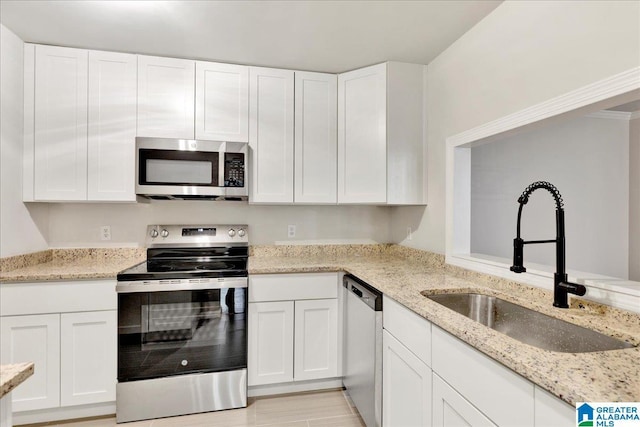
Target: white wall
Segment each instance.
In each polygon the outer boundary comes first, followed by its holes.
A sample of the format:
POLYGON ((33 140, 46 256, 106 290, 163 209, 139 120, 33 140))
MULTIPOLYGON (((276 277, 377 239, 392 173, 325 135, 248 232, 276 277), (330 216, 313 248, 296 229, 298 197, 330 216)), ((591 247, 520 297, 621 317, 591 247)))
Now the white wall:
MULTIPOLYGON (((471 252, 495 256, 511 260, 513 253, 513 239, 516 235, 517 199, 527 186, 536 181, 549 181, 559 189, 565 203, 567 268, 580 271, 627 279, 629 264, 628 250, 630 236, 640 242, 640 234, 629 236, 629 120, 581 117, 569 121, 528 132, 476 147, 471 149, 471 252)), ((523 210, 521 226, 522 237, 526 240, 555 239, 555 202, 546 190, 536 190, 523 210)), ((555 266, 555 244, 526 245, 524 252, 525 265, 535 263, 555 266)))
POLYGON ((49 243, 51 247, 69 247, 143 245, 147 224, 220 224, 229 223, 250 224, 250 243, 255 244, 272 244, 279 241, 321 240, 335 242, 339 241, 388 243, 390 239, 390 207, 349 206, 259 206, 233 202, 177 201, 156 201, 146 204, 51 204, 49 243), (112 241, 100 241, 99 229, 103 225, 111 225, 112 241), (287 227, 290 223, 296 226, 296 237, 292 239, 287 238, 287 227))
POLYGON ((46 249, 47 245, 46 239, 48 223, 48 209, 46 205, 34 204, 26 207, 22 200, 22 156, 23 134, 23 42, 3 25, 0 25, 0 173, 0 257, 4 257, 46 249))
MULTIPOLYGON (((630 121, 629 138, 629 169, 630 167, 629 196, 629 230, 630 236, 640 236, 640 117, 630 121)), ((640 281, 640 238, 631 238, 629 244, 629 280, 640 281)))
POLYGON ((640 2, 624 1, 564 1, 550 2, 528 1, 507 1, 502 4, 427 66, 427 98, 428 207, 397 207, 392 210, 392 240, 396 242, 441 253, 445 252, 445 144, 446 138, 605 78, 640 65, 640 2), (412 240, 406 240, 406 230, 409 225, 413 228, 412 240))

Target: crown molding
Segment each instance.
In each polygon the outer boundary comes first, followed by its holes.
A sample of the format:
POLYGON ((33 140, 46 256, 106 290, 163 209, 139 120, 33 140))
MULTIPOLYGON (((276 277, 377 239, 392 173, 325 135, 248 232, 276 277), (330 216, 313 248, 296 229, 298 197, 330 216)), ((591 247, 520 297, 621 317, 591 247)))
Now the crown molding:
POLYGON ((628 70, 535 105, 450 137, 446 141, 451 148, 459 146, 523 127, 552 117, 557 116, 587 107, 592 104, 634 91, 640 90, 640 66, 628 70))
POLYGON ((606 110, 602 110, 592 113, 588 114, 584 117, 593 118, 607 119, 616 120, 624 120, 626 121, 631 120, 632 113, 628 112, 618 111, 606 110))

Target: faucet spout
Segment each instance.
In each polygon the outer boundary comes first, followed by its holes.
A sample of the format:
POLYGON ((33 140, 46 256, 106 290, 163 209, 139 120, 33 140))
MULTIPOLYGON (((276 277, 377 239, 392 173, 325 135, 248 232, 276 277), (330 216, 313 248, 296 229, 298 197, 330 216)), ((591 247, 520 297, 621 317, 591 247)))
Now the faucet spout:
POLYGON ((560 308, 568 308, 568 293, 575 294, 581 296, 586 293, 586 288, 582 285, 569 282, 567 277, 565 263, 565 226, 564 217, 563 200, 557 188, 549 182, 543 181, 537 181, 528 186, 518 199, 519 206, 517 220, 517 235, 513 242, 514 248, 513 264, 509 269, 516 273, 522 273, 527 271, 523 264, 523 256, 524 244, 556 243, 556 271, 554 275, 554 301, 553 305, 560 308), (556 239, 552 240, 544 240, 526 241, 521 238, 521 218, 523 206, 528 203, 529 196, 537 189, 544 189, 551 193, 556 204, 556 239))

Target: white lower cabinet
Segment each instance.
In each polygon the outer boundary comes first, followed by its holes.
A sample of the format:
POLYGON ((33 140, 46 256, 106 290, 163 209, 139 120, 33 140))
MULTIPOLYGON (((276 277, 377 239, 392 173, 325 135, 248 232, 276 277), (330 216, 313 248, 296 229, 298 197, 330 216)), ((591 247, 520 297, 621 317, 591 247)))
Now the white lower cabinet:
POLYGON ((248 374, 248 385, 260 385, 287 382, 293 381, 294 301, 280 301, 275 302, 249 303, 249 333, 248 374))
POLYGON ((0 364, 6 364, 31 362, 35 364, 34 374, 11 393, 13 411, 26 411, 58 407, 60 403, 60 318, 59 314, 43 314, 41 315, 9 316, 0 318, 0 364))
POLYGON ((333 378, 339 377, 338 358, 339 353, 338 278, 337 273, 313 273, 305 274, 262 275, 250 277, 249 305, 248 386, 256 386, 333 378))
POLYGON ((432 371, 441 378, 494 423, 501 426, 534 426, 534 386, 531 382, 465 343, 439 328, 434 326, 432 330, 432 371))
POLYGON ((384 329, 383 334, 383 425, 390 427, 396 426, 413 427, 431 426, 431 408, 432 372, 428 366, 388 332, 384 329))
POLYGON ((116 400, 117 340, 117 311, 99 311, 97 312, 71 313, 61 314, 60 321, 60 362, 61 381, 60 386, 61 406, 70 406, 103 402, 116 400))
POLYGON ((34 374, 11 393, 15 424, 24 424, 109 414, 114 409, 117 374, 117 298, 115 290, 115 280, 17 283, 1 283, 0 289, 0 364, 34 362, 34 374))
POLYGON ((464 427, 497 426, 457 392, 447 384, 437 375, 433 373, 433 427, 464 427))
POLYGON ((338 354, 337 299, 322 299, 318 300, 309 300, 295 301, 294 368, 294 379, 299 381, 333 377, 337 376, 338 354))
POLYGON ((114 311, 107 311, 16 316, 2 317, 0 342, 2 349, 1 364, 34 362, 35 366, 34 375, 12 393, 13 410, 17 412, 114 401, 117 363, 117 315, 114 311))

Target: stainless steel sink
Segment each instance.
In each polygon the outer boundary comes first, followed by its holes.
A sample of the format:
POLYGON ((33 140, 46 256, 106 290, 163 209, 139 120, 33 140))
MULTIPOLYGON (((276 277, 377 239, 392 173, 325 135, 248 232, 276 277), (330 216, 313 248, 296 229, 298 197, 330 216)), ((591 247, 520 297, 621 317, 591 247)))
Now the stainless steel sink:
POLYGON ((542 349, 559 352, 578 353, 631 348, 633 345, 589 329, 566 322, 492 296, 470 293, 458 293, 456 294, 446 294, 424 295, 436 302, 467 317, 519 341, 542 349))

